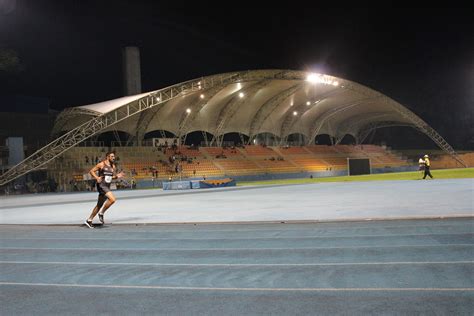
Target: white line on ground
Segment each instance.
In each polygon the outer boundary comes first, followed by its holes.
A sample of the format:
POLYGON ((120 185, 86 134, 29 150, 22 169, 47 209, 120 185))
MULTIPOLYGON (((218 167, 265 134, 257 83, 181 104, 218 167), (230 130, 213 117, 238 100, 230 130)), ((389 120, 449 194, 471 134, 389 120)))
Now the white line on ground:
POLYGON ((329 291, 333 292, 368 291, 394 291, 398 292, 405 291, 442 291, 455 292, 474 291, 474 288, 240 288, 196 287, 181 287, 159 286, 144 286, 122 285, 105 285, 89 284, 85 285, 79 284, 33 283, 0 282, 0 285, 33 286, 71 287, 90 288, 108 288, 131 289, 152 289, 175 290, 194 290, 217 291, 273 291, 277 292, 284 291, 299 291, 303 292, 308 291, 329 291))
POLYGON ((417 248, 439 247, 469 246, 474 247, 474 244, 440 244, 436 245, 402 245, 372 246, 369 245, 365 246, 355 246, 347 247, 349 246, 339 247, 300 247, 268 248, 134 248, 70 248, 60 247, 56 248, 40 247, 41 248, 33 247, 0 247, 0 251, 3 250, 63 250, 86 251, 127 251, 182 251, 235 251, 258 250, 308 250, 313 249, 317 250, 344 249, 363 249, 367 248, 371 249, 376 248, 412 248, 419 247, 417 248))
POLYGON ((431 236, 459 235, 472 234, 474 235, 474 231, 465 231, 467 232, 423 234, 416 234, 398 235, 394 234, 384 235, 359 235, 337 236, 296 236, 292 236, 284 237, 286 236, 264 237, 249 237, 227 238, 220 238, 216 237, 212 238, 151 238, 106 238, 82 237, 78 238, 72 237, 64 237, 60 236, 56 237, 37 237, 23 238, 25 237, 17 238, 1 238, 0 240, 8 241, 9 240, 96 240, 129 241, 164 240, 238 240, 262 240, 285 239, 321 239, 344 238, 373 237, 371 238, 392 237, 408 237, 431 236))
MULTIPOLYGON (((204 225, 199 223, 195 224, 181 224, 184 226, 189 226, 191 229, 175 230, 163 230, 157 232, 161 233, 182 233, 197 232, 201 233, 214 232, 269 232, 274 231, 276 232, 301 231, 301 229, 312 230, 333 231, 347 228, 344 226, 327 225, 333 223, 280 223, 270 224, 263 222, 260 224, 247 224, 248 226, 255 225, 271 225, 275 227, 255 229, 201 229, 204 225), (301 227, 306 225, 322 225, 318 227, 301 227), (288 226, 300 226, 300 228, 288 228, 288 226), (286 228, 283 230, 278 230, 281 228, 286 228)), ((409 225, 375 226, 376 229, 415 228, 441 228, 461 226, 470 226, 464 221, 460 223, 445 224, 435 225, 437 224, 416 225, 409 225)), ((145 229, 153 227, 157 228, 170 226, 179 224, 140 224, 140 230, 134 231, 101 231, 102 234, 112 234, 121 232, 126 233, 140 233, 144 234, 157 231, 143 231, 145 229)), ((348 225, 349 228, 354 229, 374 229, 374 226, 360 226, 348 225)), ((20 226, 28 226, 46 228, 52 226, 44 225, 45 226, 30 224, 17 224, 20 226)), ((14 224, 0 224, 0 228, 15 226, 14 224)), ((64 233, 68 234, 72 231, 57 231, 55 230, 51 233, 64 233)), ((215 224, 211 223, 207 225, 245 225, 243 224, 215 224)), ((83 224, 79 224, 67 225, 70 226, 79 226, 83 224)), ((114 224, 122 227, 127 224, 114 224)), ((130 224, 130 226, 135 226, 135 224, 130 224)), ((112 228, 115 225, 111 224, 112 228)), ((44 232, 40 230, 39 233, 44 232)))
POLYGON ((218 264, 208 263, 197 264, 177 263, 125 263, 117 262, 119 263, 109 262, 63 262, 17 261, 0 261, 0 264, 45 264, 68 265, 98 265, 102 266, 111 265, 121 265, 150 266, 200 266, 207 267, 205 266, 214 267, 248 267, 271 266, 338 266, 361 265, 416 265, 439 264, 474 264, 474 261, 452 261, 430 262, 379 262, 347 263, 296 263, 264 264, 224 264, 216 263, 218 264))

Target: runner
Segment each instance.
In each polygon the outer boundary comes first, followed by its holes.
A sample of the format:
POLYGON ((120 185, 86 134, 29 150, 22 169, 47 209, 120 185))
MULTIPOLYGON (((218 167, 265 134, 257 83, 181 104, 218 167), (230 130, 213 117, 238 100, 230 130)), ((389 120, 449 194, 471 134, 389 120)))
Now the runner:
POLYGON ((100 162, 93 168, 90 171, 91 176, 94 177, 97 183, 96 185, 98 193, 99 193, 97 205, 94 208, 88 219, 83 223, 90 228, 94 228, 92 223, 94 218, 97 214, 101 223, 104 224, 104 213, 109 209, 111 205, 115 203, 116 199, 110 189, 112 179, 115 179, 124 177, 123 172, 116 174, 115 159, 115 152, 108 152, 106 155, 106 159, 100 162))

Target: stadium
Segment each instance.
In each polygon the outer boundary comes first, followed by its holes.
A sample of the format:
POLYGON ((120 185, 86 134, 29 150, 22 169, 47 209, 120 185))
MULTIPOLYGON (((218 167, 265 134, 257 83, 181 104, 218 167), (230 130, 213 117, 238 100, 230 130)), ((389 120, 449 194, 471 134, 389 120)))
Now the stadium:
POLYGON ((327 75, 285 70, 256 70, 222 74, 199 78, 158 90, 94 104, 69 108, 59 114, 52 131, 53 141, 1 175, 0 181, 2 185, 34 170, 46 169, 48 178, 57 182, 60 191, 85 190, 88 170, 93 161, 98 162, 107 150, 115 150, 120 159, 121 168, 141 187, 161 186, 162 181, 179 178, 215 178, 230 177, 240 180, 260 180, 280 178, 298 178, 358 174, 363 171, 350 171, 348 161, 352 159, 367 159, 364 174, 416 170, 418 166, 399 153, 393 152, 388 149, 363 143, 378 127, 409 126, 427 135, 445 154, 442 158, 445 167, 467 167, 472 159, 470 153, 461 158, 439 134, 418 116, 399 103, 378 92, 348 80, 327 75), (108 136, 114 140, 106 142, 100 140, 108 136), (318 145, 325 141, 332 146, 318 145))
POLYGON ((62 1, 0 0, 0 290, 0 315, 331 315, 473 315, 474 305, 474 117, 472 8, 396 8, 322 6, 316 2, 286 2, 262 5, 158 1, 62 1))
POLYGON ((56 118, 48 144, 5 170, 0 177, 6 196, 1 197, 2 273, 0 284, 5 301, 1 310, 6 314, 31 313, 71 313, 180 314, 332 314, 403 313, 435 311, 469 314, 473 302, 472 169, 462 168, 473 165, 473 153, 458 154, 433 128, 403 105, 378 92, 351 81, 327 75, 287 70, 255 70, 202 77, 150 92, 63 110, 56 118), (367 141, 375 130, 387 127, 411 127, 426 135, 440 148, 432 164, 436 181, 405 181, 421 179, 418 163, 404 153, 367 141), (105 224, 91 223, 92 231, 80 224, 97 200, 96 183, 88 171, 114 150, 118 167, 127 176, 110 185, 119 201, 107 214, 105 224), (15 304, 6 304, 33 291, 34 295, 15 304), (52 193, 17 195, 21 193, 52 193))

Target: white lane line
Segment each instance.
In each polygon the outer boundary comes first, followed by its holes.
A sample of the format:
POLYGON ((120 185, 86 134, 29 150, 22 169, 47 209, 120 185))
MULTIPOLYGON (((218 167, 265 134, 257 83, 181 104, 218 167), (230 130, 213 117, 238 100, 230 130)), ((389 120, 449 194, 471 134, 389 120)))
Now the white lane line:
MULTIPOLYGON (((368 229, 377 230, 401 228, 405 229, 410 228, 456 228, 460 226, 466 226, 470 229, 472 224, 467 224, 463 221, 457 224, 449 224, 433 225, 429 224, 423 225, 407 225, 385 226, 355 226, 349 225, 341 227, 341 223, 333 225, 325 225, 328 227, 322 227, 325 223, 283 223, 269 224, 274 227, 263 227, 255 229, 219 229, 215 230, 209 229, 199 229, 206 224, 196 224, 196 227, 192 224, 182 224, 184 225, 188 225, 190 229, 195 228, 195 231, 189 230, 168 230, 164 229, 156 231, 157 230, 145 231, 136 231, 134 230, 130 231, 124 230, 119 232, 128 233, 137 233, 141 234, 152 233, 190 233, 194 232, 198 233, 221 232, 240 232, 244 233, 251 232, 301 232, 302 230, 311 231, 332 231, 352 229, 368 229), (303 226, 306 225, 316 225, 320 227, 305 227, 293 228, 288 226, 303 226)), ((70 234, 72 231, 53 231, 52 233, 58 234, 61 233, 70 234)), ((116 231, 105 231, 101 234, 109 234, 120 233, 116 231)), ((162 224, 160 225, 156 225, 157 229, 162 228, 168 224, 162 224)), ((0 230, 2 226, 6 226, 9 224, 0 224, 0 230)), ((141 226, 146 226, 150 227, 151 225, 144 224, 141 226)), ((268 224, 255 224, 258 225, 270 225, 268 224)), ((81 225, 80 223, 75 226, 81 225)), ((75 224, 71 224, 72 227, 75 224)))
POLYGON ((390 248, 426 248, 430 247, 434 248, 462 246, 463 247, 474 247, 474 244, 440 244, 438 245, 397 245, 393 246, 389 245, 385 246, 356 246, 350 247, 346 246, 334 247, 293 247, 289 248, 285 247, 275 248, 270 247, 260 248, 92 248, 73 248, 59 247, 55 248, 49 247, 0 247, 0 251, 3 250, 62 250, 85 251, 156 251, 228 251, 236 251, 259 250, 312 250, 310 249, 317 250, 359 249, 390 248))
POLYGON ((276 292, 293 291, 299 291, 303 292, 316 291, 322 292, 326 291, 333 292, 370 291, 392 291, 396 292, 409 291, 438 291, 457 292, 474 291, 474 288, 230 288, 208 287, 184 287, 162 286, 145 286, 123 285, 110 285, 88 284, 68 284, 46 283, 30 283, 8 282, 0 282, 0 285, 32 286, 68 287, 91 288, 108 288, 131 289, 152 289, 175 290, 194 290, 217 291, 272 291, 276 292))
POLYGON ((111 265, 134 266, 184 266, 191 267, 195 266, 210 267, 253 267, 290 266, 347 266, 386 265, 415 265, 446 264, 450 265, 455 264, 474 264, 474 261, 456 261, 424 262, 384 262, 340 263, 288 263, 264 264, 266 263, 258 264, 248 264, 244 263, 240 264, 210 263, 198 263, 194 264, 190 263, 139 263, 105 262, 61 262, 29 261, 0 261, 0 264, 21 264, 64 265, 97 265, 102 266, 111 265))
POLYGON ((33 241, 42 240, 90 240, 105 241, 109 240, 114 241, 144 241, 148 240, 152 241, 169 240, 214 240, 218 241, 239 240, 261 240, 284 239, 314 239, 347 238, 347 239, 372 237, 374 238, 395 237, 399 238, 404 237, 436 236, 469 235, 474 235, 474 231, 468 231, 464 232, 442 233, 418 234, 413 234, 399 235, 395 234, 383 235, 359 235, 337 236, 320 236, 316 235, 304 236, 279 236, 271 237, 273 236, 261 237, 247 237, 225 238, 213 237, 215 238, 181 238, 177 237, 171 238, 160 238, 162 237, 154 238, 111 238, 79 237, 81 238, 73 237, 64 237, 60 236, 56 237, 31 237, 27 238, 23 237, 17 238, 1 238, 0 241, 5 240, 5 241, 14 240, 35 240, 33 241))

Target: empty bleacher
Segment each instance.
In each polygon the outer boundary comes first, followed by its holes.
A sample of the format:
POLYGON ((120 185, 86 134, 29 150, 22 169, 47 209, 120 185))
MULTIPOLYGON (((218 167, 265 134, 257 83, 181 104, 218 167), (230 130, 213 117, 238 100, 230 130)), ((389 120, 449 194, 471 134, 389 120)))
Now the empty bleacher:
MULTIPOLYGON (((132 177, 138 180, 148 180, 155 178, 166 180, 170 178, 195 178, 271 174, 309 172, 322 172, 347 169, 347 158, 366 158, 370 159, 372 166, 378 168, 405 166, 410 164, 399 155, 379 146, 371 145, 356 146, 346 145, 338 145, 332 146, 320 145, 289 147, 252 146, 225 148, 211 147, 191 148, 183 146, 173 148, 155 147, 122 147, 112 148, 116 153, 118 169, 125 171, 128 178, 132 177), (176 163, 180 164, 181 174, 176 172, 176 163)), ((72 178, 78 179, 85 174, 100 160, 105 159, 105 153, 110 149, 103 147, 75 147, 68 151, 59 158, 50 163, 48 167, 52 176, 65 182, 72 178)), ((447 158, 437 161, 433 161, 433 165, 454 166, 447 158)))
MULTIPOLYGON (((434 169, 444 169, 457 168, 461 168, 463 167, 461 163, 460 163, 449 155, 445 154, 440 154, 442 155, 437 155, 432 157, 431 162, 431 168, 434 169)), ((464 154, 459 154, 459 158, 460 158, 466 163, 468 167, 474 167, 474 153, 462 153, 464 154)))

